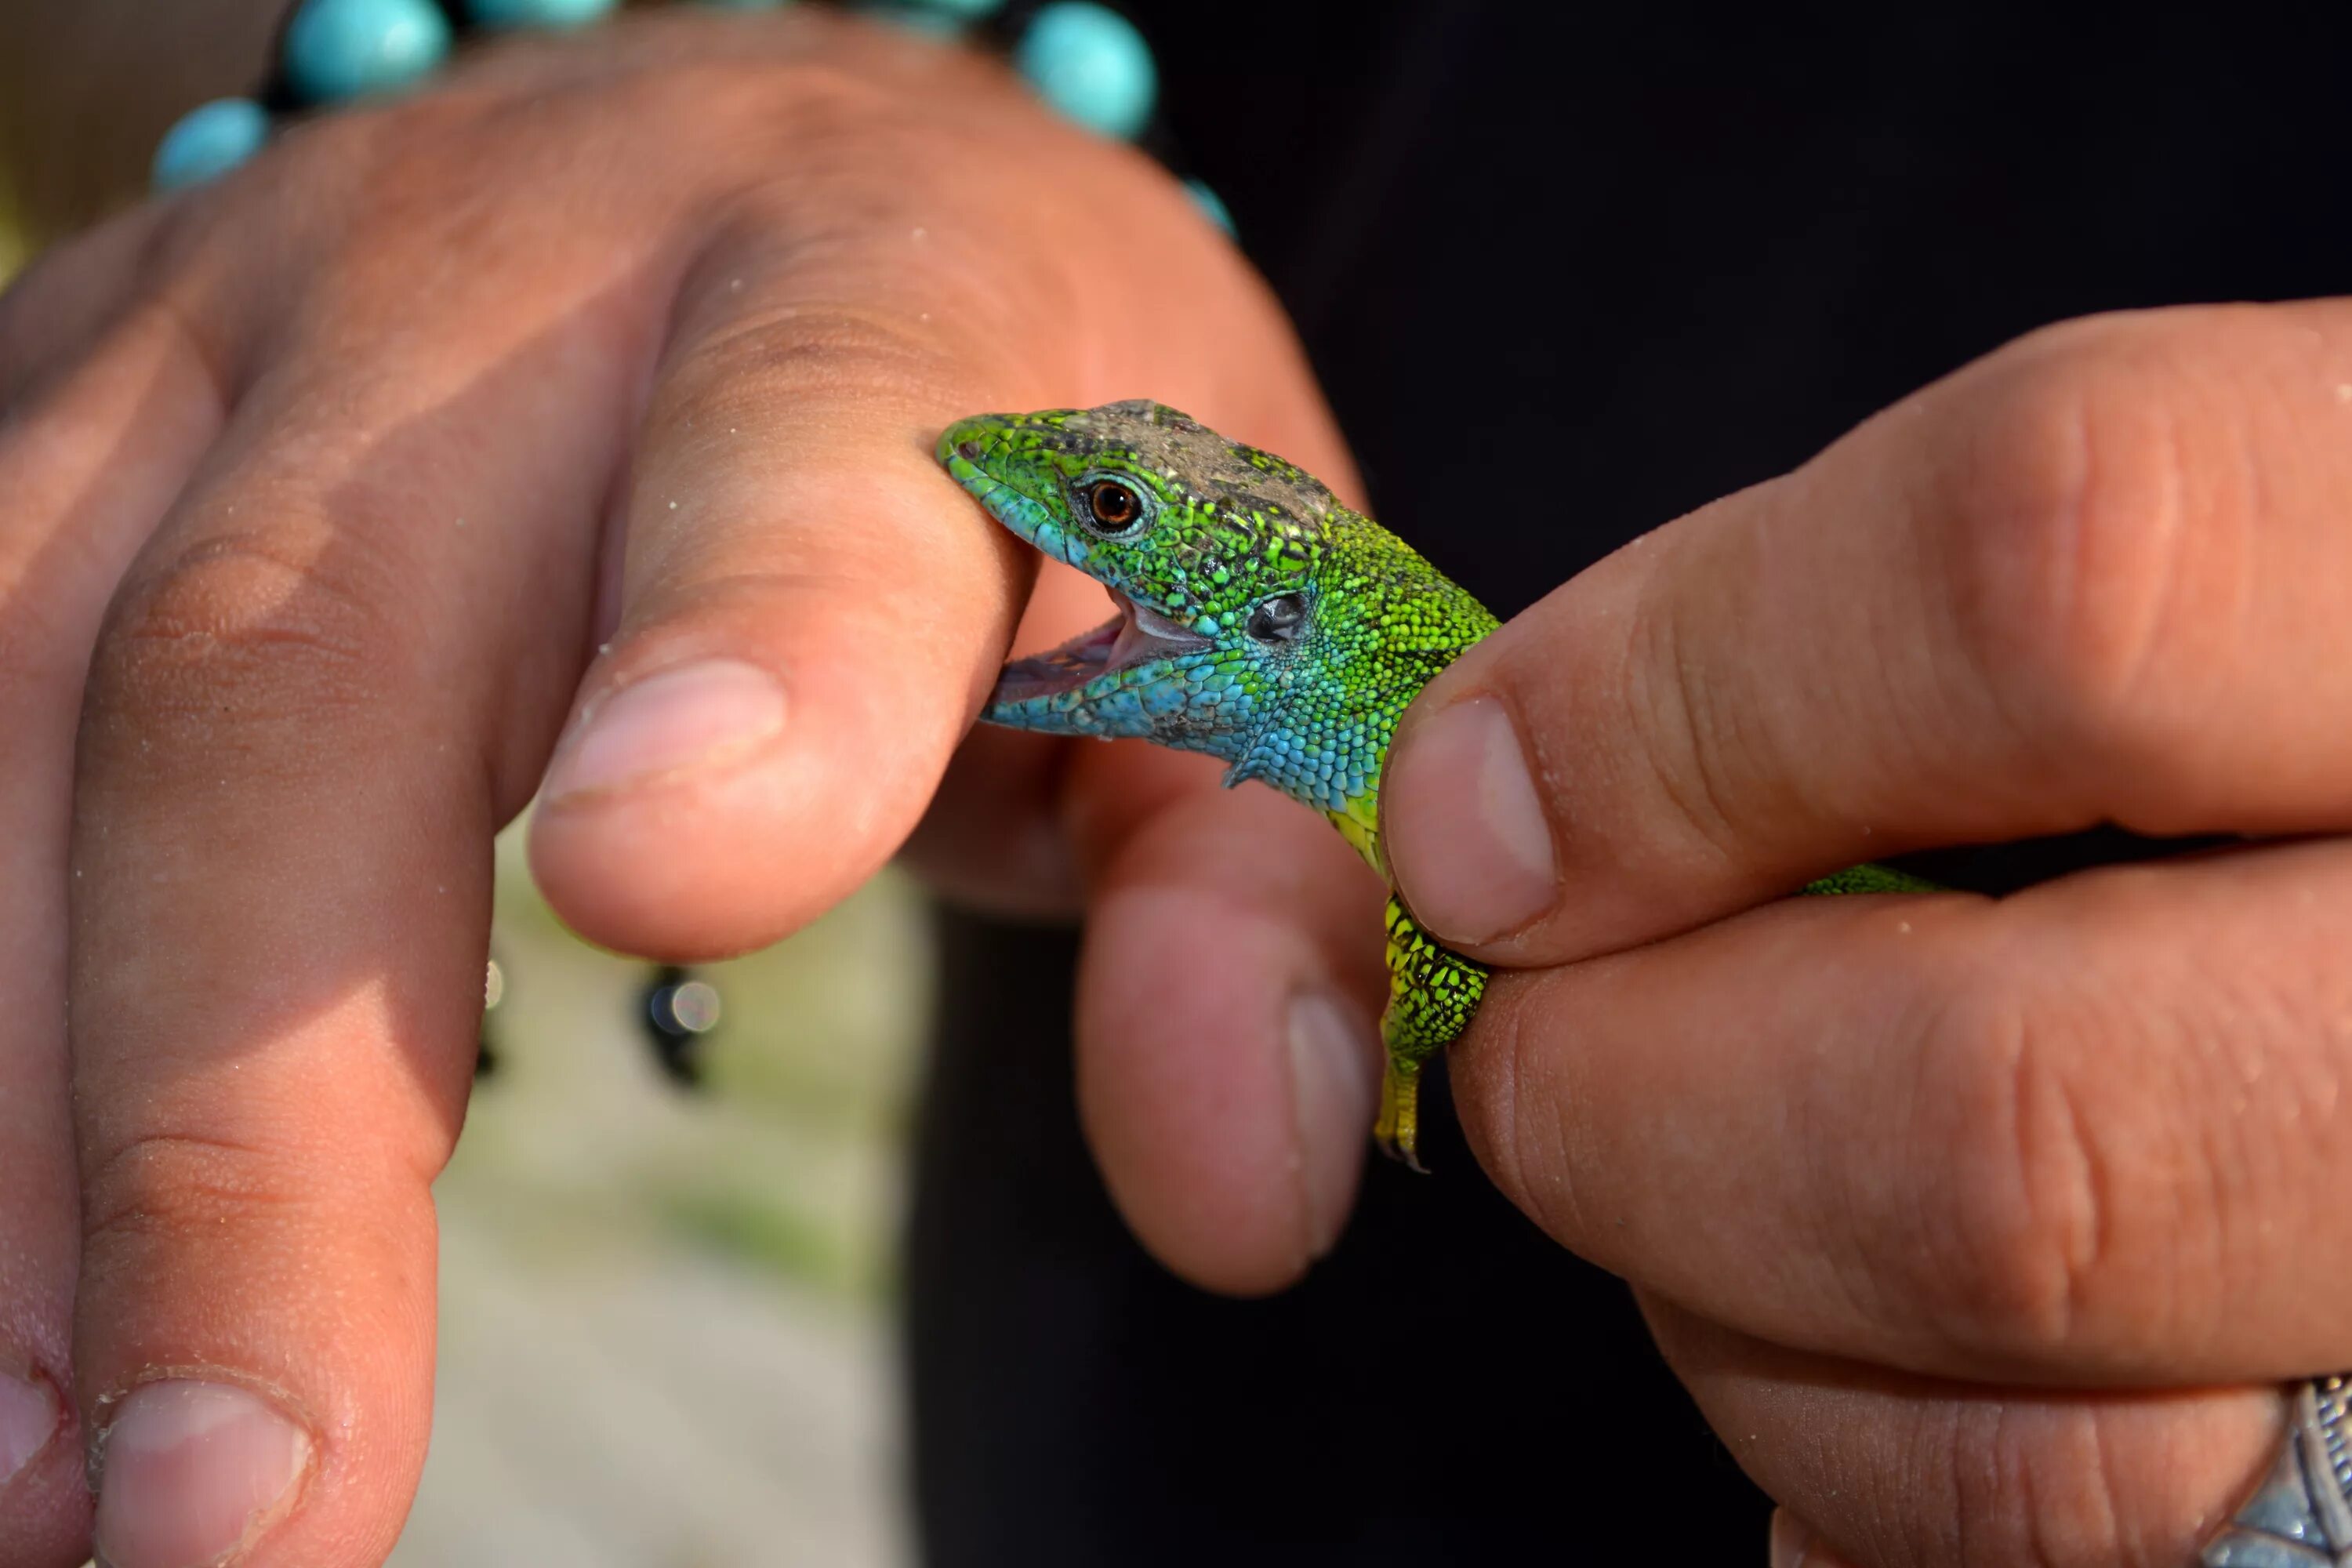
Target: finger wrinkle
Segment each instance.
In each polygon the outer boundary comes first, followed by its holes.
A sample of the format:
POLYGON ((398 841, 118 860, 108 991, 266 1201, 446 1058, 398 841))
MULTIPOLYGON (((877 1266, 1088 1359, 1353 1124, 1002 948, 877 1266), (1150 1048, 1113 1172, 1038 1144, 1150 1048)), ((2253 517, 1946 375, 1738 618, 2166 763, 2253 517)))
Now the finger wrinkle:
POLYGON ((301 558, 257 531, 203 538, 126 583, 109 616, 89 687, 92 710, 110 718, 150 724, 165 716, 210 727, 226 717, 244 725, 261 716, 308 722, 324 714, 372 712, 413 665, 415 641, 394 625, 396 613, 349 582, 349 565, 301 558))
POLYGON ((1598 1219, 1587 1212, 1576 1173, 1579 1160, 1574 1122, 1584 1101, 1567 1066, 1574 1058, 1575 1045, 1534 1026, 1543 988, 1508 974, 1497 975, 1464 1044, 1451 1059, 1472 1069, 1456 1079, 1462 1084, 1461 1109, 1475 1141, 1480 1162, 1498 1186, 1550 1234, 1570 1246, 1595 1237, 1598 1219))
POLYGON ((1041 387, 1071 382, 1073 366, 1047 370, 1066 339, 1027 330, 1041 312, 1066 313, 1086 292, 1058 262, 1034 276, 1005 273, 1000 258, 969 254, 967 215, 950 198, 908 199, 879 213, 864 202, 853 225, 813 230, 807 194, 799 189, 779 204, 746 203, 688 261, 671 316, 669 360, 681 368, 707 363, 720 387, 740 383, 761 397, 782 368, 832 391, 936 401, 948 414, 970 413, 975 372, 1011 392, 996 395, 1037 402, 1041 387))
POLYGON ((777 303, 756 311, 730 315, 720 324, 690 338, 673 377, 677 400, 686 405, 766 412, 812 392, 854 395, 847 401, 860 409, 918 405, 949 406, 971 382, 970 367, 928 333, 894 313, 840 301, 777 303))
MULTIPOLYGON (((1691 838, 1717 864, 1737 864, 1736 847, 1741 837, 1730 799, 1737 794, 1724 775, 1722 750, 1715 726, 1726 708, 1712 699, 1717 684, 1688 650, 1680 627, 1681 605, 1674 600, 1662 605, 1655 591, 1643 591, 1629 630, 1629 639, 1637 651, 1625 660, 1631 690, 1628 708, 1648 759, 1648 781, 1691 838), (1665 680, 1651 679, 1663 670, 1665 680)), ((1542 737, 1543 726, 1523 726, 1523 732, 1542 737)), ((1652 578, 1653 584, 1672 578, 1667 573, 1652 578)))
POLYGON ((317 1197, 289 1190, 282 1184, 286 1163, 283 1153, 236 1139, 183 1131, 147 1132, 131 1139, 85 1170, 83 1232, 85 1247, 101 1246, 110 1240, 217 1235, 233 1223, 310 1206, 317 1197))
POLYGON ((2020 673, 2024 646, 2042 636, 2041 624, 2052 605, 2076 602, 2084 554, 2080 526, 2092 462, 2087 412, 2079 397, 2066 393, 2034 416, 2010 416, 2030 436, 1963 430, 1964 453, 1958 459, 1962 521, 1955 528, 1941 497, 1932 496, 1910 510, 1922 530, 1943 542, 1942 576, 1949 584, 1956 644, 1972 686, 2011 739, 2035 758, 2041 773, 2068 766, 2067 736, 2052 734, 2042 710, 2048 698, 2032 674, 2020 673))
POLYGON ((2182 788, 2179 738, 2201 725, 2192 708, 2215 689, 2202 672, 2231 662, 2216 658, 2206 597, 2239 591, 2258 519, 2230 501, 2227 447, 2246 440, 2243 413, 2215 408, 2202 384, 2215 373, 2211 350, 2183 346, 2181 322, 2125 321, 2090 323, 2026 340, 1990 367, 1960 429, 1973 447, 1948 531, 1946 567, 1959 609, 1960 645, 1981 677, 1985 696, 2067 802, 2087 802, 2153 832, 2166 829, 2132 800, 2173 801, 2182 788))
POLYGON ((2010 1111, 2016 1135, 2019 1188, 2051 1238, 2054 1278, 2042 1331, 2053 1347, 2069 1344, 2084 1316, 2088 1282, 2097 1274, 2103 1255, 2112 1187, 2101 1148, 2094 1139, 2071 1074, 2048 1070, 2036 1047, 2033 1031, 2020 1018, 2011 1037, 2014 1043, 2010 1111))
POLYGON ((2090 1152, 2072 1141, 2081 1124, 2063 1082, 2051 1072, 2050 1048, 2008 986, 1997 984, 1955 989, 1928 1009, 1920 1058, 1927 1068, 1920 1104, 1926 1148, 1944 1148, 1954 1203, 1942 1225, 1925 1213, 1927 1255, 1940 1264, 1941 1285, 1928 1295, 1951 1315, 1941 1331, 1964 1342, 1991 1342, 2032 1358, 2063 1350, 2082 1317, 2085 1278, 2077 1268, 2082 1237, 2101 1223, 2085 1217, 2090 1152))
MULTIPOLYGON (((2181 872, 2126 868, 2018 901, 2012 914, 2063 898, 2049 918, 2107 934, 2085 947, 2032 918, 2013 931, 2009 952, 1970 985, 1981 992, 2007 989, 2014 1003, 1962 1007, 1938 1026, 1946 1038, 1925 1048, 1946 1064, 1928 1076, 1926 1091, 1975 1106, 1950 1156, 1955 1170, 1974 1169, 1951 1268, 1981 1276, 1986 1290, 1952 1325, 1961 1334, 1977 1312, 1978 1345, 2005 1356, 2075 1356, 2096 1345, 2109 1375, 2144 1378, 2179 1358, 2241 1365, 2245 1321, 2283 1320, 2252 1287, 2275 1271, 2280 1243, 2279 1196, 2326 1186, 2336 1162, 2297 1127, 2326 1128, 2330 998, 2308 994, 2337 938, 2324 929, 2309 932, 2310 958, 2232 921, 2184 943, 2176 936, 2143 950, 2153 900, 2181 872), (1969 1037, 1981 1040, 1984 1081, 1969 1089, 1969 1037)), ((2212 861, 2188 874, 2214 879, 2229 872, 2212 861)), ((2326 1337, 2316 1322, 2294 1339, 2307 1345, 2326 1337)))
MULTIPOLYGON (((2167 632, 2185 623, 2181 609, 2186 572, 2189 468, 2177 412, 2160 401, 2147 412, 2141 438, 2154 502, 2134 507, 2144 514, 2138 548, 2153 555, 2138 626, 2122 635, 2110 680, 2114 710, 2123 714, 2163 709, 2170 694, 2156 689, 2165 673, 2161 653, 2179 637, 2167 632)), ((2078 567, 2077 578, 2109 568, 2105 561, 2091 560, 2078 567)), ((2243 442, 2242 422, 2230 418, 2228 427, 2243 442)), ((2250 511, 2241 514, 2248 523, 2262 514, 2250 511)), ((2208 558, 2199 563, 2209 570, 2217 563, 2208 558)))
MULTIPOLYGON (((984 608, 1007 637, 1025 574, 1020 554, 995 537, 962 528, 957 516, 925 516, 917 502, 932 476, 928 469, 910 474, 912 494, 874 487, 853 496, 822 477, 794 475, 779 484, 761 484, 761 474, 744 474, 740 482, 759 493, 734 506, 729 494, 710 488, 684 502, 698 512, 677 526, 638 529, 625 569, 632 598, 623 624, 639 624, 668 610, 669 595, 730 599, 771 589, 818 605, 824 595, 843 595, 857 614, 887 616, 898 639, 927 635, 953 623, 937 612, 984 608), (920 551, 927 587, 920 608, 911 603, 909 552, 920 551)), ((658 475, 641 479, 636 510, 643 514, 666 499, 658 475)))
POLYGON ((2083 1436, 2089 1462, 2084 1467, 2083 1505, 2090 1514, 2084 1531, 2093 1542, 2106 1542, 2109 1554, 2128 1558, 2140 1553, 2126 1545, 2126 1517, 2119 1490, 2117 1458, 2108 1423, 2093 1411, 2081 1417, 2087 1429, 2083 1436))
POLYGON ((1717 1429, 1747 1436, 1737 1451, 1748 1473, 1835 1540, 1865 1548, 1864 1561, 1967 1568, 2174 1568, 2237 1497, 2275 1436, 2279 1399, 2269 1388, 2143 1394, 2042 1391, 1916 1376, 1786 1349, 1727 1331, 1645 1296, 1643 1303, 1664 1351, 1717 1429))

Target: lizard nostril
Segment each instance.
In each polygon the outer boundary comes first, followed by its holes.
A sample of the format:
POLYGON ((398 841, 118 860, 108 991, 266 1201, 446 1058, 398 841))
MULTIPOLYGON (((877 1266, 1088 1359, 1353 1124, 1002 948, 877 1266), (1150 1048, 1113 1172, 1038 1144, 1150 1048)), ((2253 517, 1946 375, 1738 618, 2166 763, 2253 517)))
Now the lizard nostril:
POLYGON ((968 440, 957 444, 958 454, 968 460, 976 461, 980 456, 980 445, 977 441, 968 440))

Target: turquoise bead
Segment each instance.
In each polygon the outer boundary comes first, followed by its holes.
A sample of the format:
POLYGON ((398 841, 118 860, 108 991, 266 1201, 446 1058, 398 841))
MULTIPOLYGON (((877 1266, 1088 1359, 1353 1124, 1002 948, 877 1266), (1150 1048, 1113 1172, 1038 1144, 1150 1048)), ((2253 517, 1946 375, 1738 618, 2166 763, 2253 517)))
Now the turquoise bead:
POLYGON ((332 101, 404 87, 432 72, 447 56, 451 41, 449 24, 431 0, 304 0, 286 32, 283 58, 289 81, 296 92, 310 101, 332 101))
POLYGON ((1039 10, 1019 44, 1015 59, 1024 76, 1049 104, 1076 121, 1106 135, 1133 137, 1149 123, 1157 93, 1157 70, 1150 47, 1137 29, 1118 14, 1087 0, 1057 0, 1039 10))
POLYGON ((170 128, 157 146, 150 175, 156 190, 171 190, 205 183, 223 175, 248 160, 268 142, 270 118, 259 103, 245 98, 226 98, 207 102, 188 112, 170 128))
POLYGON ((1235 237, 1236 229, 1230 208, 1213 188, 1200 179, 1190 179, 1185 184, 1185 188, 1202 212, 1230 237, 1235 237))
POLYGON ((601 19, 615 8, 618 0, 467 0, 467 14, 477 24, 488 27, 531 27, 567 28, 583 26, 601 19))

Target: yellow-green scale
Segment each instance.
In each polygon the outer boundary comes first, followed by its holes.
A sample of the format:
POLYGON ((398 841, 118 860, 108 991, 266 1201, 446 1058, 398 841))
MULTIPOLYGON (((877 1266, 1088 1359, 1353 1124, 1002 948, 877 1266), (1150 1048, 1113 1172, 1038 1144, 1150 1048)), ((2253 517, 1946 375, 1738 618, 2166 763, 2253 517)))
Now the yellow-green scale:
MULTIPOLYGON (((1489 611, 1386 530, 1359 514, 1336 510, 1331 518, 1330 567, 1322 574, 1314 651, 1291 689, 1297 728, 1315 733, 1363 781, 1326 814, 1377 872, 1389 876, 1380 846, 1378 792, 1381 767, 1402 710, 1430 680, 1498 624, 1489 611)), ((1392 895, 1386 910, 1386 957, 1391 987, 1381 1024, 1385 1064, 1375 1137, 1385 1151, 1419 1171, 1417 1110, 1423 1066, 1466 1030, 1484 995, 1487 969, 1442 946, 1392 895)))

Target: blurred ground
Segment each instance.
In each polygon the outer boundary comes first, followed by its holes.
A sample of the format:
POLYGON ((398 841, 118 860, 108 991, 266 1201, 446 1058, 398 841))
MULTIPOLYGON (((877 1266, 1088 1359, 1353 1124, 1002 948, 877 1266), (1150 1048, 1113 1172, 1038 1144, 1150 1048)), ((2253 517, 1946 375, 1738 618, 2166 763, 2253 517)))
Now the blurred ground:
POLYGON ((729 1012, 709 1045, 709 1091, 683 1096, 659 1079, 632 1022, 645 971, 569 938, 531 894, 512 833, 501 845, 498 951, 509 984, 492 1023, 499 1070, 480 1087, 457 1157, 436 1188, 443 1223, 442 1323, 434 1448, 395 1568, 484 1568, 560 1563, 571 1568, 864 1568, 906 1562, 887 1310, 908 1090, 928 1012, 929 961, 916 893, 884 878, 822 922, 766 954, 702 972, 721 985, 729 1012))

